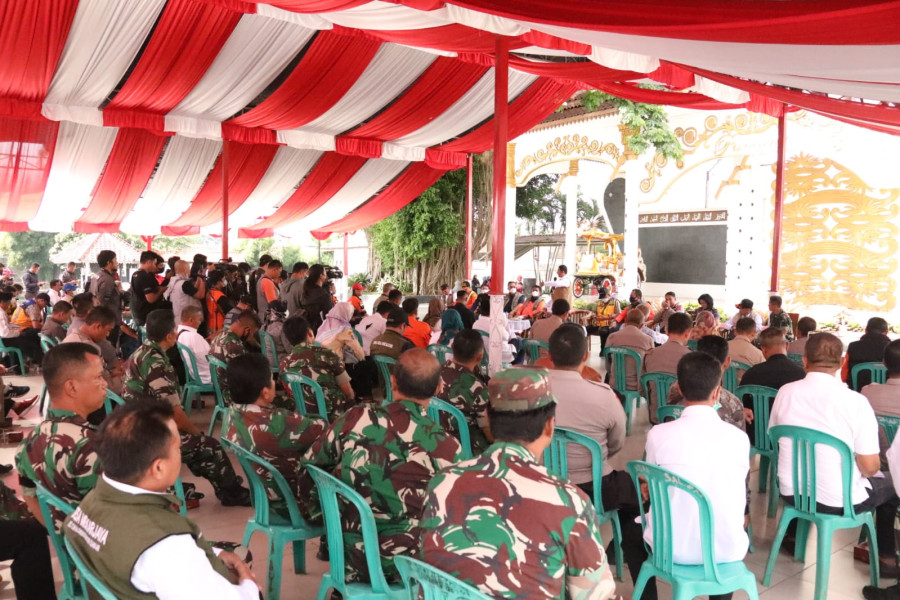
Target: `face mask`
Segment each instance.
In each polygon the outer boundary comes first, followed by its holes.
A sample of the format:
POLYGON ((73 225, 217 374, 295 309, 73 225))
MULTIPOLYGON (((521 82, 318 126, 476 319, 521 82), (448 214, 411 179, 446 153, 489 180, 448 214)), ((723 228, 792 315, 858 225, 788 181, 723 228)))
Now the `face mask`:
POLYGON ((634 304, 637 302, 637 298, 633 296, 632 295, 629 299, 630 303, 634 304))
POLYGON ((540 296, 539 292, 532 292, 531 296, 532 298, 536 298, 540 296))
POLYGON ((481 293, 488 294, 490 290, 488 289, 483 288, 481 291, 483 292, 481 293))
POLYGON ((515 292, 515 288, 509 288, 508 292, 511 294, 514 294, 515 292))

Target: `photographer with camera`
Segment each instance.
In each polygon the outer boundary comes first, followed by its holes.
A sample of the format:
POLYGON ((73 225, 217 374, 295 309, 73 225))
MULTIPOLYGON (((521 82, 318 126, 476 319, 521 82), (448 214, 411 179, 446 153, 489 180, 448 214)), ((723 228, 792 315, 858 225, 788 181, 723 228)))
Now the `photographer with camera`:
POLYGON ((301 307, 305 312, 305 317, 312 327, 314 331, 318 331, 319 326, 323 323, 325 316, 333 307, 334 303, 331 295, 325 286, 328 280, 328 276, 326 272, 326 267, 320 264, 316 264, 311 267, 304 285, 301 307))

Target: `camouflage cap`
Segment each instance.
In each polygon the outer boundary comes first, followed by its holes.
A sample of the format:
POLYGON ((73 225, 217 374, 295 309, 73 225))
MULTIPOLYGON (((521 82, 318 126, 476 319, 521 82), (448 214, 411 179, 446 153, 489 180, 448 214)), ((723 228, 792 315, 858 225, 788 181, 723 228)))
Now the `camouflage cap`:
POLYGON ((497 372, 490 380, 488 386, 490 406, 493 410, 503 412, 514 412, 531 410, 557 402, 550 390, 549 370, 545 368, 531 367, 512 367, 497 372))

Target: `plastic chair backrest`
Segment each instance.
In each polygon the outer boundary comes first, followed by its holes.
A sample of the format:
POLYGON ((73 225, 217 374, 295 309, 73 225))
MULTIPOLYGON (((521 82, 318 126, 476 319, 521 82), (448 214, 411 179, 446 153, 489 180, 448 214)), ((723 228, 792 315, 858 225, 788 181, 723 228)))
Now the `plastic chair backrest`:
POLYGON ((556 427, 550 444, 544 452, 543 461, 548 471, 552 474, 564 479, 568 478, 567 446, 571 444, 581 446, 591 454, 591 463, 594 504, 599 514, 605 512, 602 503, 602 490, 601 486, 602 480, 603 460, 602 447, 597 441, 590 437, 572 430, 560 427, 556 427))
POLYGON ((183 344, 176 343, 178 351, 181 356, 184 367, 187 383, 191 383, 199 385, 203 385, 202 381, 201 381, 196 359, 192 350, 183 344))
MULTIPOLYGON (((711 504, 707 495, 695 485, 670 471, 644 461, 629 461, 626 467, 637 490, 641 489, 639 477, 647 481, 652 522, 652 564, 663 573, 673 573, 674 560, 673 543, 673 523, 684 516, 671 513, 671 492, 677 490, 691 497, 698 505, 702 564, 705 580, 720 582, 714 555, 714 527, 711 504)), ((644 531, 647 527, 647 516, 642 511, 641 518, 644 531)))
POLYGON ((140 325, 137 329, 138 337, 140 343, 142 344, 147 338, 146 328, 144 325, 140 325))
POLYGON ((803 353, 788 353, 788 358, 795 363, 803 367, 803 353))
POLYGON ((323 389, 318 382, 309 377, 296 372, 286 371, 281 376, 282 380, 288 385, 295 402, 297 412, 304 416, 308 413, 305 400, 304 386, 308 386, 314 395, 318 414, 324 418, 329 420, 329 417, 323 389))
POLYGON ((871 382, 882 384, 886 382, 887 369, 881 362, 865 362, 853 366, 851 370, 851 380, 852 388, 857 391, 859 390, 858 384, 858 374, 864 371, 870 373, 871 382))
POLYGON ((271 512, 268 490, 272 490, 286 506, 291 524, 296 527, 308 525, 300 513, 293 491, 283 476, 272 464, 253 453, 224 438, 220 442, 224 448, 233 452, 241 465, 250 485, 250 493, 255 515, 255 521, 260 525, 265 527, 275 524, 270 521, 271 512), (256 468, 264 470, 271 479, 271 485, 266 485, 256 468))
POLYGON ((627 391, 627 380, 626 357, 632 359, 635 363, 635 373, 641 373, 642 361, 639 353, 631 349, 619 346, 608 346, 603 351, 601 355, 607 359, 607 364, 611 363, 613 370, 616 391, 623 394, 627 391))
POLYGON ((666 405, 669 391, 672 384, 677 380, 677 376, 671 373, 657 372, 649 372, 641 376, 640 380, 640 384, 646 399, 651 398, 651 386, 655 388, 657 401, 657 406, 662 406, 666 405))
POLYGON ((259 328, 258 332, 258 336, 263 353, 269 361, 270 365, 270 369, 273 373, 277 373, 279 370, 279 363, 276 344, 274 339, 271 334, 259 328))
POLYGON ((211 382, 214 388, 217 405, 225 409, 225 403, 223 387, 223 383, 219 376, 220 371, 225 374, 227 368, 226 363, 220 359, 210 354, 209 353, 206 357, 210 367, 211 382))
POLYGON ((732 361, 728 368, 724 372, 722 385, 724 389, 734 394, 739 384, 740 380, 738 373, 741 372, 741 378, 743 373, 750 369, 750 365, 736 361, 732 361))
POLYGON ((900 417, 889 415, 875 415, 880 426, 882 426, 885 430, 889 443, 892 443, 900 426, 900 417))
POLYGON ((816 514, 816 489, 817 475, 816 446, 825 446, 838 453, 842 464, 843 503, 844 517, 854 518, 853 502, 851 498, 853 471, 852 466, 854 458, 849 446, 838 438, 816 430, 794 426, 780 425, 771 427, 769 434, 776 451, 780 453, 779 442, 781 438, 786 438, 792 449, 792 466, 791 473, 793 488, 794 508, 803 513, 816 514))
POLYGON ((747 395, 752 395, 754 434, 753 447, 758 450, 769 452, 774 448, 768 432, 771 402, 779 391, 771 387, 756 385, 743 385, 736 388, 734 393, 740 401, 747 395))
POLYGON ((62 534, 55 526, 56 521, 51 507, 67 516, 74 512, 74 507, 49 491, 40 482, 35 482, 36 493, 42 517, 50 539, 51 544, 56 552, 64 579, 64 590, 76 598, 82 598, 81 586, 74 576, 73 567, 68 554, 65 549, 62 534))
POLYGON ((361 333, 355 329, 351 329, 357 341, 360 345, 363 345, 363 339, 361 333))
MULTIPOLYGON (((117 600, 116 596, 99 578, 87 565, 78 554, 76 549, 74 548, 69 540, 64 538, 65 547, 75 567, 79 573, 83 581, 86 581, 89 587, 93 589, 102 600, 117 600)), ((92 593, 91 598, 95 597, 92 593)))
POLYGON ((107 414, 111 413, 115 406, 112 405, 121 405, 125 404, 125 400, 113 392, 111 390, 107 389, 105 398, 104 403, 104 407, 107 414))
POLYGON ((660 405, 657 409, 657 415, 658 423, 663 423, 670 419, 679 419, 685 407, 682 405, 660 405))
POLYGON ((540 352, 542 348, 549 353, 549 345, 548 343, 533 339, 525 339, 524 344, 524 349, 531 364, 534 364, 540 357, 540 352))
POLYGON ((352 488, 330 474, 310 464, 307 468, 316 485, 325 523, 329 555, 330 568, 335 589, 344 597, 348 597, 344 574, 346 559, 343 541, 342 523, 338 501, 338 496, 355 508, 359 515, 362 539, 371 587, 374 593, 386 594, 390 589, 385 578, 381 563, 378 534, 372 510, 366 500, 352 488))
POLYGON ((455 422, 459 435, 460 444, 462 448, 462 459, 468 459, 472 457, 471 442, 471 437, 467 421, 463 413, 459 409, 448 402, 433 396, 427 410, 428 416, 437 424, 441 424, 441 413, 445 413, 455 422))
POLYGON ((447 359, 447 355, 451 354, 452 350, 449 346, 441 344, 431 344, 426 347, 428 352, 435 356, 438 361, 442 365, 446 363, 447 359))
POLYGON ((697 350, 698 344, 698 340, 688 340, 686 345, 690 350, 695 351, 697 350))
POLYGON ((398 555, 393 559, 403 582, 409 593, 409 600, 417 600, 420 596, 420 589, 423 600, 491 600, 491 598, 472 586, 439 569, 414 558, 403 555, 398 555))
POLYGON ((391 377, 392 366, 396 363, 396 360, 390 357, 383 355, 373 355, 372 358, 375 362, 385 387, 386 392, 385 403, 393 402, 393 392, 390 379, 391 377))
POLYGON ((39 333, 40 345, 44 353, 47 353, 52 348, 58 345, 59 341, 54 338, 42 333, 39 333))

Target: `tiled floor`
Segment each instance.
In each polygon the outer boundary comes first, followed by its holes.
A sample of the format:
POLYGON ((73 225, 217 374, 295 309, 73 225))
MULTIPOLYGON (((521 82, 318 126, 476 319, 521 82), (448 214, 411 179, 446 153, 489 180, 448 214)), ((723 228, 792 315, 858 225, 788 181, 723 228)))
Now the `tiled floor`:
MULTIPOLYGON (((763 587, 761 581, 777 521, 766 517, 766 495, 756 493, 756 477, 752 475, 751 513, 756 551, 747 555, 746 564, 757 576, 760 596, 773 600, 799 600, 812 598, 816 573, 815 554, 815 532, 810 536, 806 563, 797 563, 785 554, 779 554, 770 588, 763 587)), ((837 532, 832 543, 831 571, 828 595, 829 600, 852 600, 862 598, 860 590, 868 581, 868 566, 853 560, 852 551, 859 530, 845 530, 837 532)), ((195 481, 199 490, 207 494, 200 507, 188 513, 199 525, 208 539, 239 541, 251 512, 250 508, 226 508, 219 505, 206 481, 195 479, 185 468, 183 475, 185 481, 195 481)), ((285 551, 281 597, 286 600, 315 598, 322 574, 327 570, 327 563, 317 560, 318 539, 307 543, 307 575, 295 575, 292 569, 292 555, 289 547, 285 551)), ((622 469, 627 461, 642 457, 648 425, 646 411, 636 421, 632 435, 627 440, 625 449, 611 460, 614 468, 622 469)), ((250 544, 255 558, 254 571, 261 582, 265 581, 266 547, 264 538, 257 533, 250 544)), ((0 584, 0 600, 16 598, 11 585, 8 563, 0 564, 0 573, 5 581, 0 584)), ((15 448, 0 445, 0 463, 10 463, 15 448)), ((624 582, 618 584, 618 592, 628 598, 633 590, 627 572, 624 582)), ((208 423, 210 409, 191 415, 196 423, 208 423)), ((659 584, 660 598, 671 598, 671 591, 665 584, 659 584)), ((16 477, 14 473, 3 480, 8 485, 16 488, 16 477)), ((39 381, 33 377, 26 382, 39 392, 39 381)), ((604 540, 612 539, 608 526, 603 527, 604 540)), ((33 409, 25 417, 38 418, 37 411, 33 409)), ((747 598, 746 594, 737 592, 735 599, 747 598)), ((54 559, 57 582, 62 582, 54 559)), ((595 358, 591 361, 592 366, 599 367, 599 360, 595 358)), ((882 579, 881 586, 888 585, 893 582, 882 579)), ((21 383, 24 378, 13 378, 13 383, 21 383)))

